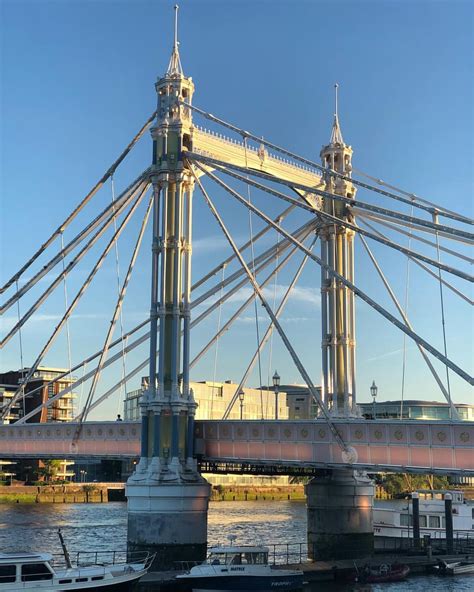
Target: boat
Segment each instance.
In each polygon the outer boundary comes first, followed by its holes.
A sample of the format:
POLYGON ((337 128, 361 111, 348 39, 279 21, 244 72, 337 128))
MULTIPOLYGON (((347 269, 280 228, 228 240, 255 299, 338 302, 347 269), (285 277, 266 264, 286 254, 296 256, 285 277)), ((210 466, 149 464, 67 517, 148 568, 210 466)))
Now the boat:
POLYGON ((78 564, 74 566, 70 563, 65 568, 55 569, 52 555, 47 553, 28 553, 0 553, 0 588, 2 592, 34 590, 52 592, 79 590, 110 591, 116 592, 129 590, 131 585, 146 574, 154 558, 152 554, 142 554, 142 559, 129 562, 105 564, 78 564))
POLYGON ((381 565, 374 567, 367 565, 360 569, 356 568, 355 572, 353 572, 351 581, 364 584, 375 583, 396 582, 404 580, 408 576, 410 569, 408 565, 402 564, 381 564, 381 565))
POLYGON ((177 581, 189 584, 194 592, 257 592, 276 590, 288 592, 302 589, 303 583, 303 572, 299 570, 291 570, 269 565, 268 560, 269 549, 264 546, 216 546, 210 548, 207 560, 203 563, 193 567, 185 574, 176 576, 177 581))
MULTIPOLYGON (((455 490, 419 490, 419 512, 420 534, 421 539, 429 535, 432 541, 446 541, 445 516, 445 496, 449 493, 452 497, 453 535, 455 539, 468 541, 473 539, 474 529, 474 502, 465 499, 463 491, 455 490)), ((411 495, 404 499, 374 500, 374 521, 375 549, 399 549, 405 541, 408 545, 413 539, 413 509, 411 495)))
POLYGON ((438 560, 438 564, 433 567, 433 571, 441 575, 453 575, 474 574, 474 562, 463 561, 453 562, 446 562, 442 560, 438 560))

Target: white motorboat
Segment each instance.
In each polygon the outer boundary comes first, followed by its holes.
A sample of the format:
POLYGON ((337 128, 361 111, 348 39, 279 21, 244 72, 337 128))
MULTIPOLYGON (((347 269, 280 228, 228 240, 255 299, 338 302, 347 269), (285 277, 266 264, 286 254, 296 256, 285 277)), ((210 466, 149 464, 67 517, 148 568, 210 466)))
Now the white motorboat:
MULTIPOLYGON (((474 540, 474 502, 464 499, 464 492, 457 490, 419 490, 419 509, 420 535, 421 539, 428 534, 433 541, 446 539, 445 522, 445 503, 444 498, 447 493, 451 494, 452 500, 453 533, 455 539, 474 540)), ((404 538, 408 543, 413 537, 413 507, 410 499, 394 499, 390 500, 374 500, 374 531, 376 548, 397 548, 404 538)))
POLYGON ((153 560, 153 555, 142 554, 143 559, 133 562, 113 563, 108 565, 100 564, 80 564, 73 566, 67 557, 68 567, 60 569, 55 569, 52 555, 44 553, 0 553, 0 592, 37 590, 51 592, 63 592, 75 590, 114 591, 129 590, 130 585, 146 574, 153 560))
POLYGON ((192 568, 188 573, 175 577, 181 582, 188 582, 194 592, 258 592, 274 590, 291 591, 300 590, 303 585, 303 572, 299 570, 282 569, 268 564, 268 548, 263 546, 222 546, 210 548, 209 556, 205 562, 192 568))
POLYGON ((433 570, 441 575, 461 575, 474 574, 474 562, 462 561, 449 563, 441 560, 439 560, 437 565, 433 566, 433 570))

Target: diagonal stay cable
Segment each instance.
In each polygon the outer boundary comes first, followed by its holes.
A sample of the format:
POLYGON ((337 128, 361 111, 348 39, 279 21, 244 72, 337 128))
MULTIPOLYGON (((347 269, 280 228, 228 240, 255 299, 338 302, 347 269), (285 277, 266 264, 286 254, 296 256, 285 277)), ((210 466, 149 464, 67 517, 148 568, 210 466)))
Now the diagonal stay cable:
MULTIPOLYGON (((336 442, 341 448, 343 452, 348 452, 348 448, 341 436, 334 425, 327 409, 319 395, 309 375, 300 360, 285 333, 280 323, 273 312, 257 282, 239 251, 229 232, 206 191, 192 168, 193 174, 206 202, 226 237, 237 258, 244 269, 258 296, 262 304, 273 323, 298 370, 305 381, 313 398, 320 408, 323 415, 336 442)), ((251 207, 254 212, 257 213, 257 208, 248 202, 243 198, 248 207, 251 207)), ((311 253, 306 247, 304 252, 311 253)))
MULTIPOLYGON (((0 342, 0 349, 4 347, 11 338, 28 320, 39 308, 61 282, 74 268, 87 253, 91 248, 102 236, 112 223, 112 217, 110 217, 82 248, 79 252, 59 274, 34 303, 23 316, 0 342)), ((117 210, 117 213, 122 213, 132 202, 141 187, 140 184, 121 205, 117 210)))
POLYGON ((21 268, 8 280, 4 286, 0 288, 0 295, 11 286, 32 264, 63 231, 92 198, 108 179, 115 171, 135 145, 138 142, 154 119, 157 113, 155 110, 119 156, 109 168, 102 177, 69 215, 47 240, 21 268))
MULTIPOLYGON (((114 234, 94 265, 92 270, 79 290, 58 324, 44 346, 33 364, 29 370, 27 375, 22 384, 26 384, 31 378, 44 357, 49 350, 65 323, 72 313, 87 290, 100 267, 114 245, 115 240, 117 240, 123 231, 138 207, 144 194, 148 188, 148 184, 136 199, 131 208, 122 221, 116 233, 114 234)), ((16 401, 21 393, 21 385, 14 394, 6 408, 6 413, 16 401)))
MULTIPOLYGON (((455 287, 444 279, 441 279, 441 282, 457 295, 462 298, 471 305, 474 305, 474 300, 471 299, 462 292, 455 287)), ((357 217, 360 223, 367 227, 373 232, 382 237, 385 236, 380 232, 371 224, 367 222, 366 217, 359 214, 357 217)), ((439 276, 433 271, 428 267, 413 257, 409 257, 413 262, 433 277, 439 281, 439 276)), ((383 224, 383 223, 377 220, 378 224, 383 224)))
MULTIPOLYGON (((209 279, 215 275, 221 270, 223 266, 226 266, 230 263, 235 259, 235 255, 232 254, 220 263, 201 278, 193 284, 192 289, 195 289, 199 287, 203 284, 209 279)), ((291 205, 272 220, 276 221, 281 220, 281 221, 285 219, 289 213, 295 209, 295 206, 291 205)), ((263 228, 253 237, 254 243, 268 232, 272 228, 268 225, 263 228)), ((251 242, 250 239, 238 248, 242 251, 244 251, 250 246, 251 242)))
MULTIPOLYGON (((384 190, 356 179, 344 175, 298 155, 245 130, 227 122, 199 108, 184 101, 178 101, 194 111, 199 113, 208 119, 254 141, 267 147, 283 154, 314 169, 348 181, 356 185, 404 203, 411 203, 411 200, 407 200, 399 195, 384 190)), ((429 207, 416 202, 415 207, 427 211, 431 214, 436 213, 445 217, 461 222, 472 225, 474 221, 467 217, 451 211, 435 204, 429 207)))
MULTIPOLYGON (((254 367, 259 353, 265 346, 267 342, 273 335, 274 324, 271 320, 270 322, 260 342, 259 342, 257 350, 252 357, 228 405, 222 418, 224 420, 228 419, 230 414, 241 391, 245 386, 248 378, 254 367)), ((278 320, 284 310, 293 289, 299 279, 309 257, 305 254, 278 307, 275 312, 275 316, 278 320)), ((309 249, 311 252, 317 239, 317 234, 311 242, 309 249)), ((263 289, 263 284, 259 287, 263 289)))
MULTIPOLYGON (((473 282, 474 277, 456 268, 443 264, 431 258, 406 248, 378 234, 373 234, 356 226, 345 220, 343 220, 321 210, 315 210, 312 206, 305 203, 251 179, 249 178, 247 182, 264 191, 311 213, 316 214, 323 218, 365 235, 374 240, 399 251, 405 254, 416 258, 468 281, 473 282)), ((213 167, 225 174, 239 180, 244 180, 241 175, 224 167, 213 163, 213 167)))
MULTIPOLYGON (((314 253, 308 254, 316 263, 325 268, 329 275, 337 279, 383 316, 399 329, 404 332, 416 342, 421 344, 428 351, 444 364, 447 364, 453 371, 470 384, 474 384, 474 379, 466 372, 445 356, 424 339, 414 332, 409 329, 395 317, 359 288, 351 282, 327 265, 314 253)), ((208 170, 200 164, 196 163, 197 167, 227 191, 231 195, 247 207, 251 207, 254 212, 264 220, 269 223, 282 234, 286 238, 298 246, 302 251, 309 252, 301 243, 282 228, 271 221, 269 217, 253 205, 248 204, 243 197, 208 170)))
MULTIPOLYGON (((417 229, 410 225, 410 231, 406 231, 401 227, 377 216, 373 216, 364 212, 356 211, 357 216, 375 221, 384 226, 392 230, 418 241, 433 247, 437 248, 436 242, 431 241, 412 233, 417 229)), ((453 256, 463 260, 471 264, 474 264, 474 259, 446 247, 440 246, 440 250, 453 256)), ((439 234, 434 230, 435 235, 439 234)))
MULTIPOLYGON (((111 223, 112 221, 113 204, 109 204, 84 228, 62 249, 47 263, 43 267, 0 307, 0 314, 2 314, 39 281, 43 277, 58 264, 78 245, 105 220, 111 223)), ((148 176, 148 169, 136 178, 121 194, 115 202, 115 208, 121 207, 125 202, 129 201, 130 195, 137 190, 148 176)))
MULTIPOLYGON (((389 283, 378 262, 363 236, 359 235, 361 241, 384 285, 388 293, 395 305, 400 315, 407 326, 412 330, 412 326, 406 313, 398 300, 389 283)), ((417 344, 418 349, 436 381, 441 391, 445 397, 453 411, 453 416, 455 419, 459 419, 457 411, 452 402, 449 394, 434 367, 422 346, 417 344)))
MULTIPOLYGON (((119 291, 114 311, 110 322, 96 369, 79 421, 80 424, 87 419, 88 409, 94 397, 98 383, 103 367, 104 362, 107 358, 117 321, 120 317, 123 303, 134 266, 139 253, 145 231, 153 203, 153 198, 150 198, 142 222, 125 277, 121 286, 119 286, 119 291)), ((120 334, 122 347, 122 380, 127 375, 123 363, 125 356, 125 341, 123 337, 123 329, 120 334)))
POLYGON ((356 206, 365 210, 386 215, 406 222, 410 224, 416 224, 433 230, 437 230, 458 237, 466 239, 471 242, 474 241, 474 234, 451 226, 436 224, 430 221, 400 213, 383 207, 370 204, 357 199, 344 196, 319 189, 294 181, 290 181, 252 168, 247 168, 193 152, 186 152, 186 158, 195 161, 200 161, 212 166, 223 167, 239 171, 244 174, 249 173, 255 176, 271 182, 275 182, 286 186, 292 188, 300 189, 306 192, 318 195, 328 199, 339 201, 350 206, 356 206))
MULTIPOLYGON (((255 297, 254 291, 252 295, 223 326, 220 330, 201 350, 190 363, 190 368, 194 367, 216 341, 233 323, 239 316, 244 309, 252 302, 255 297)), ((127 374, 125 378, 117 382, 89 407, 89 412, 97 407, 118 389, 122 386, 124 380, 128 381, 132 378, 148 365, 149 361, 149 356, 146 359, 127 374)), ((224 302, 236 292, 236 287, 226 293, 219 301, 213 304, 204 312, 191 322, 191 328, 195 327, 214 311, 216 307, 224 302)), ((291 251, 279 265, 278 269, 282 269, 298 249, 294 246, 291 251)), ((264 283, 269 282, 275 274, 275 270, 273 270, 264 283)), ((237 288, 238 290, 243 285, 249 283, 246 277, 237 288)), ((144 342, 149 336, 149 333, 136 341, 144 342)), ((158 350, 157 356, 160 354, 158 350)), ((273 256, 270 260, 272 262, 273 256)))
MULTIPOLYGON (((38 406, 38 407, 19 420, 18 423, 23 423, 34 415, 40 410, 49 407, 66 394, 73 391, 76 387, 93 377, 96 370, 93 369, 57 394, 38 406)), ((246 277, 224 294, 222 298, 212 304, 190 323, 192 328, 197 325, 211 314, 219 304, 224 302, 232 296, 248 283, 248 279, 246 277)), ((149 339, 150 333, 149 331, 125 347, 125 353, 127 354, 145 342, 149 339)), ((72 372, 86 365, 101 355, 102 349, 72 368, 72 372)), ((256 273, 259 273, 274 261, 276 254, 272 251, 258 268, 256 273)), ((302 237, 315 225, 314 221, 304 225, 295 231, 295 236, 302 237)), ((128 339, 130 336, 149 324, 149 318, 141 323, 124 335, 124 339, 128 339)), ((111 357, 106 360, 103 365, 104 369, 120 359, 123 351, 119 351, 111 357)), ((291 243, 285 240, 280 243, 277 253, 281 255, 290 247, 291 243)), ((148 364, 149 356, 145 361, 145 362, 133 371, 127 374, 126 379, 128 380, 148 364)), ((45 386, 55 383, 66 376, 69 372, 66 372, 48 382, 45 386)), ((221 289, 221 285, 217 285, 213 290, 209 291, 208 298, 210 298, 221 289)), ((110 348, 122 343, 120 338, 110 344, 110 348)), ((43 387, 38 387, 27 393, 28 396, 32 395, 43 387)), ((192 301, 191 308, 195 308, 198 304, 192 301)), ((115 387, 120 388, 123 382, 119 382, 115 387)), ((90 408, 90 411, 97 406, 95 402, 90 408)), ((107 396, 114 392, 114 389, 110 389, 107 396)), ((104 400, 104 396, 102 396, 97 404, 104 400)))

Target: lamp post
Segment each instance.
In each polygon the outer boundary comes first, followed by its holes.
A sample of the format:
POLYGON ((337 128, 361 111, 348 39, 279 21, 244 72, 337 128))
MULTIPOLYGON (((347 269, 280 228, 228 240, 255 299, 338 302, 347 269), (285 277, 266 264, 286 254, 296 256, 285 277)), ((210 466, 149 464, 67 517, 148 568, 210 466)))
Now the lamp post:
POLYGON ((378 388, 375 383, 375 379, 370 388, 370 392, 373 399, 373 420, 377 419, 376 418, 376 400, 378 389, 378 388))
POLYGON ((240 389, 238 396, 239 396, 240 406, 240 420, 244 419, 243 418, 244 395, 245 396, 243 389, 240 389))
POLYGON ((272 378, 273 382, 273 386, 275 395, 275 420, 278 420, 278 398, 280 382, 280 377, 275 369, 275 372, 272 378))

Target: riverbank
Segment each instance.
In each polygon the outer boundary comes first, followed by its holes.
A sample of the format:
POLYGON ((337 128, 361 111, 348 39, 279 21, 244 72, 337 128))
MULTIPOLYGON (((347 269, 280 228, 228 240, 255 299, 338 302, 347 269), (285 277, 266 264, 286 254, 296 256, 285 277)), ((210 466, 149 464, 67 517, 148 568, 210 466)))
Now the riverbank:
POLYGON ((0 487, 0 504, 65 503, 63 504, 78 503, 105 503, 111 501, 125 501, 125 495, 124 484, 102 483, 95 483, 91 484, 75 484, 57 485, 29 486, 17 485, 0 487))
MULTIPOLYGON (((0 503, 9 504, 22 503, 22 504, 45 503, 103 503, 121 501, 125 501, 125 483, 91 483, 89 484, 76 484, 33 486, 14 485, 10 486, 0 486, 0 503)), ((223 502, 232 501, 300 501, 305 499, 304 485, 274 486, 258 486, 254 487, 233 485, 225 486, 218 485, 211 488, 211 501, 223 502)))

